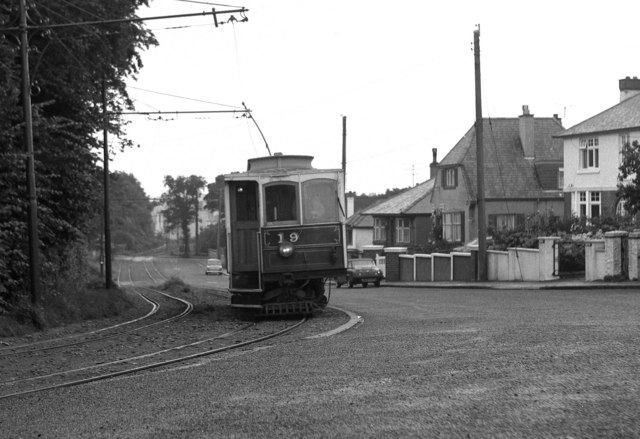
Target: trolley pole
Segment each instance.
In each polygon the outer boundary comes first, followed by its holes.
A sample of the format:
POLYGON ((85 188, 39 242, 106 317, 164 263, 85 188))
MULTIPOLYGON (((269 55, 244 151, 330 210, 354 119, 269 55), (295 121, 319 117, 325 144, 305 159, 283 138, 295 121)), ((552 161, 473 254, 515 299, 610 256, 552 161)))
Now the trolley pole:
POLYGON ((20 30, 22 89, 22 101, 25 125, 25 146, 27 162, 26 167, 28 207, 27 212, 28 217, 29 251, 29 260, 32 303, 37 304, 41 302, 40 285, 40 263, 37 206, 34 155, 32 114, 30 94, 31 90, 28 54, 28 38, 26 4, 26 0, 20 0, 20 30))
POLYGON ((475 72, 475 97, 476 119, 475 127, 476 141, 477 177, 477 191, 478 257, 478 280, 483 281, 487 281, 486 260, 486 230, 484 184, 484 162, 483 139, 483 126, 481 97, 480 52, 480 45, 479 41, 480 33, 480 25, 474 32, 474 50, 475 72))

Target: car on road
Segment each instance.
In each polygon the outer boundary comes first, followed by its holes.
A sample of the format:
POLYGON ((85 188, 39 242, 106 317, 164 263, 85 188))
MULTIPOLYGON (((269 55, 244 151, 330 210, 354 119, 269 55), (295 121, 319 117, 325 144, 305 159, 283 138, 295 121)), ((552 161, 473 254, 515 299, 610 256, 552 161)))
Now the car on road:
POLYGON ((221 275, 224 273, 221 261, 218 259, 208 259, 207 261, 205 273, 206 275, 213 274, 221 275))
POLYGON ((346 277, 336 278, 337 287, 339 287, 343 284, 347 284, 351 289, 354 285, 361 284, 365 289, 370 282, 379 288, 381 281, 384 277, 382 270, 378 267, 373 259, 364 258, 362 259, 350 259, 348 260, 346 277))

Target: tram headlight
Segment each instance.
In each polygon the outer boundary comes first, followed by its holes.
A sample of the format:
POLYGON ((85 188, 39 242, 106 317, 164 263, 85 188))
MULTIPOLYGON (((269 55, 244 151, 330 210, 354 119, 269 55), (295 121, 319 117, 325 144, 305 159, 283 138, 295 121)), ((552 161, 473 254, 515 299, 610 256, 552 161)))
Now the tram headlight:
POLYGON ((280 255, 284 258, 288 258, 289 257, 293 254, 294 250, 294 245, 287 241, 283 241, 279 246, 279 251, 280 255))

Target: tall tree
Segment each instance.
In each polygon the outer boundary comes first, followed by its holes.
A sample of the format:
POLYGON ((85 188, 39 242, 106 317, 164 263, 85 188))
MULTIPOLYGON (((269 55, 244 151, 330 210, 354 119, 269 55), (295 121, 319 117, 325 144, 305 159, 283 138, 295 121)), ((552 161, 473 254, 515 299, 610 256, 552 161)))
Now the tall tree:
POLYGON ((191 175, 188 179, 188 183, 189 189, 191 193, 192 200, 195 210, 195 250, 197 254, 199 246, 199 208, 200 190, 206 186, 206 180, 202 177, 191 175))
MULTIPOLYGON (((184 249, 183 253, 184 257, 189 257, 190 226, 197 218, 197 199, 199 190, 205 186, 206 182, 203 177, 193 175, 189 177, 179 176, 176 179, 171 176, 165 176, 164 183, 168 190, 161 197, 161 202, 165 203, 167 207, 162 212, 165 218, 165 229, 169 231, 180 229, 182 233, 183 245, 184 249)), ((196 223, 196 231, 198 226, 196 223)))
MULTIPOLYGON (((131 252, 139 252, 150 249, 159 244, 156 239, 154 232, 151 214, 152 204, 140 183, 134 175, 122 172, 112 172, 110 176, 110 185, 111 195, 110 199, 112 244, 116 247, 131 252)), ((91 230, 90 243, 98 242, 102 229, 102 211, 100 207, 91 230)))
MULTIPOLYGON (((29 61, 32 90, 34 148, 40 243, 45 291, 51 288, 51 281, 65 264, 64 255, 85 238, 102 186, 98 179, 100 164, 99 150, 102 146, 97 135, 104 127, 101 97, 102 83, 108 90, 109 131, 116 135, 122 134, 123 121, 116 114, 126 108, 132 108, 126 89, 125 79, 136 75, 142 65, 139 52, 157 43, 143 24, 130 22, 104 25, 82 25, 88 21, 135 18, 137 8, 147 4, 147 0, 40 0, 28 3, 29 26, 73 24, 69 26, 29 30, 29 61)), ((28 292, 28 252, 25 241, 27 201, 26 195, 22 108, 20 96, 20 62, 16 32, 19 0, 8 0, 0 4, 0 99, 0 198, 0 293, 7 302, 16 302, 28 292)))
POLYGON ((640 144, 637 140, 632 143, 628 143, 622 147, 622 162, 619 168, 617 196, 624 200, 624 208, 629 214, 634 215, 640 212, 640 144))
POLYGON ((206 236, 208 245, 208 248, 216 248, 220 257, 220 248, 226 246, 226 235, 223 223, 224 219, 224 175, 221 175, 216 176, 215 182, 207 184, 207 192, 204 197, 205 204, 205 208, 212 212, 218 212, 218 219, 214 229, 208 231, 206 236))

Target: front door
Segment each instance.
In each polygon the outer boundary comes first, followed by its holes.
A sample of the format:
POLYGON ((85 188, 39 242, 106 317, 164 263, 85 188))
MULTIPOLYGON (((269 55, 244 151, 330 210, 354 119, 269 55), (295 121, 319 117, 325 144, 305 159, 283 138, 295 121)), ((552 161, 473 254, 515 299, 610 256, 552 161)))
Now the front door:
POLYGON ((230 181, 229 185, 231 224, 231 238, 232 260, 231 287, 235 289, 260 289, 259 262, 259 256, 260 252, 258 234, 259 230, 258 185, 256 181, 230 181))

